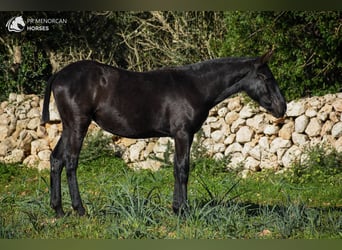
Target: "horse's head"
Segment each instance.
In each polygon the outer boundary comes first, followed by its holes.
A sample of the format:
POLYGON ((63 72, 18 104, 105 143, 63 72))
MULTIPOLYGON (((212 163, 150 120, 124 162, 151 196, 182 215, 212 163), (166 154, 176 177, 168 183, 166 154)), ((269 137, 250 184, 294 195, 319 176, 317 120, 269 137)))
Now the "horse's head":
POLYGON ((22 16, 17 16, 19 17, 14 17, 8 20, 7 24, 6 22, 6 27, 7 27, 9 31, 14 32, 20 32, 24 30, 25 24, 25 23, 22 16))
POLYGON ((16 25, 20 24, 21 26, 25 26, 25 24, 22 16, 18 16, 17 18, 16 16, 14 23, 18 24, 16 25))
POLYGON ((254 62, 253 69, 248 75, 244 85, 244 91, 253 99, 257 102, 274 116, 278 118, 283 117, 287 109, 285 97, 281 93, 277 83, 272 73, 267 64, 269 60, 273 53, 273 49, 264 55, 258 58, 254 62))

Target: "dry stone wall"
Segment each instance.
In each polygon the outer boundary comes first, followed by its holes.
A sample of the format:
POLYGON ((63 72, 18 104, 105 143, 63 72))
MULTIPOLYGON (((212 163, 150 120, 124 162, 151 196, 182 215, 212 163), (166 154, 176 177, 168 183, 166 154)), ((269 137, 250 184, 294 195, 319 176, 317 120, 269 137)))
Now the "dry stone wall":
MULTIPOLYGON (((258 171, 269 168, 279 170, 290 167, 293 161, 302 159, 305 147, 323 143, 330 145, 342 152, 342 92, 319 97, 315 97, 289 102, 286 116, 282 119, 276 119, 259 107, 244 103, 243 96, 237 96, 226 100, 212 109, 199 134, 195 139, 200 146, 205 149, 206 155, 219 159, 227 156, 231 156, 231 163, 226 167, 235 168, 241 165, 247 171, 258 171)), ((24 95, 10 94, 8 101, 2 102, 0 108, 0 161, 6 163, 23 163, 30 166, 36 166, 40 169, 48 168, 50 154, 60 137, 62 129, 58 113, 52 100, 50 107, 50 116, 55 123, 41 126, 40 121, 42 102, 36 95, 24 95)), ((174 147, 173 142, 170 138, 134 139, 113 137, 113 142, 123 152, 122 156, 125 161, 135 168, 143 168, 158 169, 162 163, 154 159, 168 156, 172 160, 172 154, 168 153, 174 147)), ((89 132, 99 130, 96 124, 92 124, 89 132)))

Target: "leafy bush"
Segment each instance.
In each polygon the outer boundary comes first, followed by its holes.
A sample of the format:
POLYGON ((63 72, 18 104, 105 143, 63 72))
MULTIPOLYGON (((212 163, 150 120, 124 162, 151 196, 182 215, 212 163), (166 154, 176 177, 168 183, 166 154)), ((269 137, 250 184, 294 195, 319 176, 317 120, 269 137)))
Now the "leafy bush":
POLYGON ((110 144, 112 143, 112 141, 110 137, 104 135, 103 131, 99 129, 99 131, 92 133, 88 133, 84 140, 82 149, 80 155, 79 159, 80 163, 89 163, 89 162, 104 156, 114 156, 114 151, 110 144))
MULTIPOLYGON (((51 73, 72 62, 84 59, 92 59, 124 68, 142 71, 166 66, 187 64, 222 56, 259 56, 272 46, 276 47, 276 52, 270 64, 275 76, 288 100, 311 95, 319 95, 331 92, 341 91, 342 74, 340 74, 342 66, 341 57, 341 24, 342 16, 340 11, 320 12, 297 11, 283 12, 258 12, 254 11, 240 12, 188 11, 184 12, 166 11, 136 12, 88 12, 25 12, 20 14, 27 18, 64 18, 68 20, 68 25, 54 25, 49 32, 25 32, 14 34, 7 31, 5 25, 0 27, 0 59, 3 63, 0 67, 0 99, 5 99, 10 92, 40 94, 51 73), (21 54, 21 60, 15 60, 18 47, 21 54)), ((5 12, 0 14, 0 22, 5 23, 19 12, 5 12)))
POLYGON ((337 175, 341 175, 341 184, 342 182, 342 152, 338 152, 332 148, 328 148, 323 145, 318 145, 307 150, 306 157, 301 164, 301 162, 296 162, 290 171, 289 178, 294 183, 315 183, 320 182, 325 183, 329 183, 330 177, 337 175))
POLYGON ((250 56, 261 55, 274 45, 275 53, 273 59, 269 64, 280 86, 288 100, 314 95, 321 95, 330 92, 341 91, 342 76, 340 73, 342 68, 341 53, 341 15, 340 11, 330 12, 314 12, 302 11, 280 12, 262 12, 250 11, 246 12, 226 12, 226 18, 227 32, 224 40, 222 43, 221 56, 250 56))
POLYGON ((0 53, 0 60, 3 62, 0 67, 0 100, 6 99, 10 93, 14 92, 17 93, 34 93, 41 94, 45 88, 45 84, 50 73, 51 68, 48 60, 45 55, 44 51, 39 50, 38 46, 33 42, 26 42, 19 46, 17 58, 21 63, 15 62, 14 58, 4 54, 0 53))
POLYGON ((126 17, 126 25, 120 28, 120 34, 123 41, 123 45, 127 48, 124 52, 128 68, 140 71, 175 65, 182 65, 196 62, 212 58, 218 55, 214 52, 217 51, 216 45, 223 37, 225 27, 224 23, 223 12, 191 11, 184 12, 164 11, 152 11, 150 12, 129 12, 126 17))
POLYGON ((69 63, 84 59, 91 59, 100 61, 110 64, 123 64, 123 56, 122 47, 117 35, 119 27, 124 27, 128 24, 125 21, 126 12, 37 12, 20 13, 16 12, 4 12, 0 13, 0 22, 5 24, 12 16, 22 15, 25 20, 29 18, 62 18, 67 20, 68 25, 51 25, 49 32, 34 32, 24 31, 20 33, 8 32, 7 28, 3 24, 0 28, 0 59, 2 63, 0 67, 0 101, 6 99, 11 92, 30 94, 41 94, 49 77, 53 73, 69 63))

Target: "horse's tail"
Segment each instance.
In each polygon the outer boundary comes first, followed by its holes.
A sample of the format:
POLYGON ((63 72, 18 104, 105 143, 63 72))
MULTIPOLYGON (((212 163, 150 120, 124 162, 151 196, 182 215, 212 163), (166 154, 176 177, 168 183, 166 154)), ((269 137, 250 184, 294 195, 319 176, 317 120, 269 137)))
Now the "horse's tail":
POLYGON ((43 107, 42 116, 41 125, 43 125, 49 122, 50 120, 49 106, 50 102, 51 92, 52 84, 56 76, 56 73, 49 78, 49 79, 46 86, 44 97, 43 107))

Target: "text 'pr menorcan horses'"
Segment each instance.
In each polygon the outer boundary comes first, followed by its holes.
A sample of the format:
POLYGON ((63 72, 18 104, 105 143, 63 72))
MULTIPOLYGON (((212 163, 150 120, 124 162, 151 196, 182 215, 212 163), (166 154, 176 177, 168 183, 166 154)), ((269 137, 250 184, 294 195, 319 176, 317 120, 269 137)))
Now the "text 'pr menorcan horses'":
POLYGON ((189 65, 171 68, 167 68, 146 72, 133 72, 117 68, 92 61, 81 61, 70 64, 54 75, 48 81, 45 94, 42 121, 43 125, 49 121, 49 101, 52 90, 63 126, 63 131, 61 137, 51 155, 51 198, 50 202, 58 217, 64 216, 61 199, 61 172, 65 165, 73 210, 77 211, 79 215, 85 215, 85 210, 80 197, 76 174, 81 147, 88 128, 92 120, 105 130, 119 136, 132 138, 171 137, 175 140, 173 210, 177 213, 187 205, 187 186, 189 174, 189 160, 190 150, 194 135, 201 127, 206 119, 211 108, 233 94, 243 91, 268 111, 276 117, 282 117, 286 111, 286 102, 267 63, 274 51, 271 51, 260 57, 252 58, 226 58, 211 60, 189 65))

